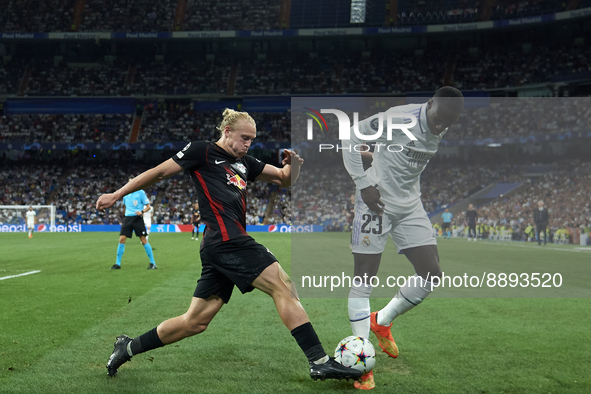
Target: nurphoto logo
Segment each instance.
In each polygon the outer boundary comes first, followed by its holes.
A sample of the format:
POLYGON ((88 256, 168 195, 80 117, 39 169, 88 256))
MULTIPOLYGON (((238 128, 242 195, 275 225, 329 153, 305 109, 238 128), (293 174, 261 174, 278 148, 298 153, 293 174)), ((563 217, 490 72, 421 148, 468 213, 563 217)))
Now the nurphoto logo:
MULTIPOLYGON (((362 133, 359 129, 359 112, 354 112, 352 125, 349 117, 345 112, 335 109, 320 109, 320 112, 314 110, 305 106, 305 109, 311 111, 305 113, 311 118, 307 120, 307 140, 313 140, 314 134, 314 121, 317 123, 321 131, 328 130, 328 126, 326 121, 322 114, 332 114, 337 117, 339 132, 339 140, 351 140, 351 129, 353 129, 356 139, 362 141, 376 141, 381 138, 384 132, 384 117, 386 121, 386 139, 391 142, 394 130, 400 130, 412 141, 418 139, 408 130, 417 124, 417 118, 414 114, 390 112, 381 112, 374 116, 370 123, 370 129, 374 131, 373 135, 362 133)), ((355 151, 360 152, 369 150, 369 146, 365 144, 351 145, 355 151)), ((399 152, 404 148, 398 144, 388 145, 388 151, 395 152, 399 152), (391 146, 399 147, 399 150, 390 150, 391 146)), ((319 151, 336 148, 333 144, 319 144, 319 151)), ((343 147, 336 146, 337 151, 343 147)))

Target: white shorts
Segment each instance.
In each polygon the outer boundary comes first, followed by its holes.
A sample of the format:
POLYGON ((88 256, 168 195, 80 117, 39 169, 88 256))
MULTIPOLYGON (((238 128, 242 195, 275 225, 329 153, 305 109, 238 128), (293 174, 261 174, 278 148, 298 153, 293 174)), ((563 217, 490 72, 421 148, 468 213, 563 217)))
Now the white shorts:
POLYGON ((28 220, 27 225, 28 229, 34 230, 34 227, 35 223, 33 222, 29 222, 28 220))
POLYGON ((397 214, 384 214, 380 216, 371 212, 367 206, 362 200, 359 192, 357 192, 355 204, 355 217, 353 222, 351 244, 353 253, 368 254, 378 254, 383 253, 389 235, 396 245, 398 252, 405 249, 427 245, 436 245, 437 243, 431 223, 424 208, 420 204, 413 212, 397 214))
POLYGON ((152 224, 152 221, 150 220, 144 220, 144 222, 146 229, 150 229, 152 224))

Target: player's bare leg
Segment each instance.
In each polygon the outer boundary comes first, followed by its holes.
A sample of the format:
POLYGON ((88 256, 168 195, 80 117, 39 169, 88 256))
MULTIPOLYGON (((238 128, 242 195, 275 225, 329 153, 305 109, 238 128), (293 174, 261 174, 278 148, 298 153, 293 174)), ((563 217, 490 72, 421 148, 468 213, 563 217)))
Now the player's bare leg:
POLYGON ((277 262, 269 266, 252 282, 252 286, 270 295, 273 299, 281 319, 294 337, 309 361, 310 369, 310 375, 314 380, 337 379, 359 379, 363 373, 343 366, 335 361, 326 354, 314 330, 304 309, 299 300, 295 286, 289 277, 277 262))
POLYGON ((407 258, 413 265, 415 272, 425 280, 431 281, 432 277, 436 277, 440 278, 442 274, 439 262, 438 250, 436 245, 426 245, 413 248, 405 249, 403 252, 407 258))
POLYGON ((388 349, 387 344, 390 341, 387 335, 394 319, 399 316, 418 305, 430 294, 434 286, 432 282, 434 277, 440 278, 441 274, 439 263, 439 257, 436 245, 427 245, 406 249, 403 252, 412 264, 415 270, 416 274, 413 279, 409 279, 403 287, 401 287, 396 295, 383 309, 376 313, 372 313, 372 330, 376 335, 380 341, 380 348, 392 357, 398 357, 398 348, 394 348, 388 349))
POLYGON ((266 268, 252 283, 252 286, 270 295, 273 299, 280 316, 284 324, 290 331, 297 327, 310 321, 303 307, 300 302, 294 285, 289 277, 277 262, 266 268))
POLYGON ((200 298, 193 297, 191 304, 187 312, 180 316, 165 321, 155 328, 133 339, 125 335, 118 336, 114 346, 114 350, 107 364, 108 375, 113 377, 116 376, 118 368, 127 361, 131 360, 132 356, 141 353, 176 342, 183 339, 200 333, 204 331, 223 305, 223 300, 217 296, 211 296, 207 300, 200 298))
POLYGON ((158 336, 164 345, 170 344, 191 336, 201 333, 205 330, 223 305, 223 300, 217 296, 211 296, 206 300, 201 298, 193 297, 191 304, 187 312, 182 315, 165 321, 158 326, 157 330, 158 336))

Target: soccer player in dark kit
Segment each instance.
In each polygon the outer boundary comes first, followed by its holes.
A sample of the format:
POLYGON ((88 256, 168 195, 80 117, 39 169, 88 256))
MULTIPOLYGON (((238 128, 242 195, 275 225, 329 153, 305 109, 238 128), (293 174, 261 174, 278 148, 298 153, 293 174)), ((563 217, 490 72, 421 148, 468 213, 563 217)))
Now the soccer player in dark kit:
POLYGON ((468 209, 466 212, 467 224, 469 229, 468 236, 468 241, 470 241, 472 236, 474 241, 478 240, 477 239, 476 228, 476 223, 478 216, 477 211, 474 209, 473 204, 469 204, 468 209))
POLYGON ((194 205, 194 208, 192 216, 192 221, 193 227, 191 240, 192 239, 198 240, 199 234, 199 229, 201 218, 199 207, 199 203, 197 201, 194 205))
POLYGON ((295 287, 272 253, 268 249, 254 241, 246 232, 246 183, 258 180, 272 183, 285 187, 290 186, 297 178, 303 161, 295 152, 287 150, 282 169, 266 164, 246 154, 256 134, 256 124, 248 113, 225 109, 219 128, 220 138, 216 143, 192 142, 170 159, 136 177, 116 192, 100 196, 95 207, 100 211, 114 205, 117 200, 129 193, 146 187, 183 171, 189 174, 196 189, 200 206, 201 220, 206 225, 200 250, 202 273, 196 287, 190 307, 185 314, 167 320, 151 330, 133 339, 125 335, 118 336, 107 365, 108 375, 115 376, 119 367, 134 355, 167 345, 203 332, 225 303, 229 302, 234 286, 238 287, 243 294, 257 288, 272 297, 281 319, 291 333, 309 361, 310 375, 313 379, 359 379, 363 372, 342 366, 326 354, 298 298, 295 287))

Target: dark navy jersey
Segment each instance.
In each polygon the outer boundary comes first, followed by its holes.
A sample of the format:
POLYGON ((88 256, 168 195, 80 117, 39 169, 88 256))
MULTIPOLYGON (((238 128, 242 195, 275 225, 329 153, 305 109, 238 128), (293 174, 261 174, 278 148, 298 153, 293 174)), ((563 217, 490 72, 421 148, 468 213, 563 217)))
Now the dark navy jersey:
POLYGON ((542 207, 543 208, 538 208, 534 209, 534 222, 538 225, 547 225, 549 222, 549 217, 548 210, 542 207))
POLYGON ((246 209, 247 183, 255 180, 262 172, 265 164, 251 156, 245 156, 239 160, 232 156, 216 144, 201 141, 190 143, 172 158, 177 163, 190 175, 197 192, 201 221, 206 226, 201 247, 223 242, 243 236, 249 236, 246 232, 246 209))
POLYGON ((476 210, 467 210, 466 212, 466 216, 469 224, 474 225, 476 224, 477 214, 476 210))

